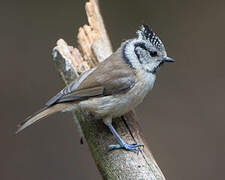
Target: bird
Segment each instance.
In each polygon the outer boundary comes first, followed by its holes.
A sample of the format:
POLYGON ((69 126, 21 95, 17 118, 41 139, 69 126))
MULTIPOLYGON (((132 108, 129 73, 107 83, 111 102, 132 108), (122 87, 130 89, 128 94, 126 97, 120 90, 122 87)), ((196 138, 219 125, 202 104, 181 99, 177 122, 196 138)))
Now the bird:
POLYGON ((136 106, 140 104, 146 96, 152 89, 154 85, 156 77, 156 73, 160 66, 166 62, 176 62, 173 58, 168 57, 164 44, 148 25, 144 24, 136 31, 137 37, 122 42, 120 47, 110 56, 93 68, 85 72, 68 85, 48 101, 42 109, 30 116, 18 125, 17 134, 27 127, 41 119, 57 112, 65 112, 74 110, 80 108, 95 115, 103 120, 103 122, 109 129, 116 139, 118 144, 107 145, 108 150, 118 149, 133 150, 138 150, 144 145, 135 143, 129 144, 124 141, 117 132, 112 123, 112 118, 120 117, 136 107, 136 106))

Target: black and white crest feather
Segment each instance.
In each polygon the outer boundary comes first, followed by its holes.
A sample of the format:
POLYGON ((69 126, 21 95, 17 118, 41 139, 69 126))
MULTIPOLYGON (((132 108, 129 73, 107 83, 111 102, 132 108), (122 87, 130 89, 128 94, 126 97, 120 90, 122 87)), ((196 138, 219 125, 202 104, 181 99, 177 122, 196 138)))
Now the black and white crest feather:
POLYGON ((146 38, 145 39, 150 41, 154 47, 155 46, 158 49, 163 49, 164 47, 163 43, 162 42, 159 37, 155 34, 149 26, 145 24, 143 24, 140 29, 137 33, 137 34, 142 36, 142 38, 146 38))

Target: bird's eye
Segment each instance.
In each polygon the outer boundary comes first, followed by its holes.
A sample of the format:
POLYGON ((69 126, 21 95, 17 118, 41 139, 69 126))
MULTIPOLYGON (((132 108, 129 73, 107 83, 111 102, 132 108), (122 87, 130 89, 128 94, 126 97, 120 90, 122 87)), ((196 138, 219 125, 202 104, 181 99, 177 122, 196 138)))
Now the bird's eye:
POLYGON ((150 55, 153 57, 156 57, 157 56, 157 52, 155 51, 150 51, 150 55))

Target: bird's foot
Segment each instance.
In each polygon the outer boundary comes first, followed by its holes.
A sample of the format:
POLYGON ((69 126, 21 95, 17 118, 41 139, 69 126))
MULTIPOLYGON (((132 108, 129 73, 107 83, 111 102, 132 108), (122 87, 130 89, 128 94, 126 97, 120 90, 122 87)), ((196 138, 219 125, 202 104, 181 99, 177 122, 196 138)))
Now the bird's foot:
POLYGON ((111 145, 107 146, 108 151, 109 150, 120 149, 122 148, 129 151, 133 150, 138 151, 142 148, 140 147, 144 147, 144 145, 135 143, 128 144, 124 143, 120 145, 120 144, 111 145))

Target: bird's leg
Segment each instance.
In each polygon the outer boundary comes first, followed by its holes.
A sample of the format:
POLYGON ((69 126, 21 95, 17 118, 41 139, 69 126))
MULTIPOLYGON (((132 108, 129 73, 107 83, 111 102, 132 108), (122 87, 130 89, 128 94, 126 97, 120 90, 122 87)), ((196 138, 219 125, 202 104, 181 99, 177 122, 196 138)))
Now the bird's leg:
POLYGON ((127 150, 140 150, 140 146, 141 147, 145 146, 140 144, 135 143, 129 144, 125 143, 117 132, 114 128, 112 124, 112 118, 110 117, 106 117, 108 118, 104 118, 103 120, 105 124, 106 125, 107 125, 112 133, 116 138, 119 144, 111 145, 108 146, 109 151, 110 150, 123 148, 127 150))

